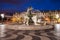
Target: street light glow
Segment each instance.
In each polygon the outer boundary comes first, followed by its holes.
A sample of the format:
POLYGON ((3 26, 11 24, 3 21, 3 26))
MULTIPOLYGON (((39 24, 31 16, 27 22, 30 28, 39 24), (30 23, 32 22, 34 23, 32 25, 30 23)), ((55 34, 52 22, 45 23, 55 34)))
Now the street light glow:
POLYGON ((59 16, 60 15, 56 14, 56 18, 59 18, 59 16))
POLYGON ((4 14, 1 14, 1 17, 4 18, 4 14))

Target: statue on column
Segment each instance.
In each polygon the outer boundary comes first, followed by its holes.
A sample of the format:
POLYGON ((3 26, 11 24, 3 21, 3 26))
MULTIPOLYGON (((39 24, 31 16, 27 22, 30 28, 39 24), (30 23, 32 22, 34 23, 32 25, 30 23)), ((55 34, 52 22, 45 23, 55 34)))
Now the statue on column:
POLYGON ((33 16, 31 12, 32 12, 32 7, 30 6, 27 11, 27 16, 29 17, 28 24, 31 25, 34 23, 32 19, 33 16))

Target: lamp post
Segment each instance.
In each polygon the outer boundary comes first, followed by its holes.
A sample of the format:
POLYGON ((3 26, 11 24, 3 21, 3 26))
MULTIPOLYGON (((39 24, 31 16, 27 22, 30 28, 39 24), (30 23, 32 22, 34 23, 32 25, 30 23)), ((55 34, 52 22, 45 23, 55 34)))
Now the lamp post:
POLYGON ((0 24, 0 37, 5 37, 5 25, 3 23, 4 14, 1 14, 2 22, 2 24, 0 24))
POLYGON ((3 23, 4 14, 1 14, 2 21, 2 25, 3 23))

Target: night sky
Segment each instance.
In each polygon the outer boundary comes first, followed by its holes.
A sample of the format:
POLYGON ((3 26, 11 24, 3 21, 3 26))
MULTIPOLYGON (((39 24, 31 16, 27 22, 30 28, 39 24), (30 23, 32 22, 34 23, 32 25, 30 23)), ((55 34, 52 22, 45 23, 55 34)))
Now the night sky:
POLYGON ((35 9, 42 10, 60 10, 60 0, 0 0, 0 11, 24 11, 30 6, 31 6, 35 9))

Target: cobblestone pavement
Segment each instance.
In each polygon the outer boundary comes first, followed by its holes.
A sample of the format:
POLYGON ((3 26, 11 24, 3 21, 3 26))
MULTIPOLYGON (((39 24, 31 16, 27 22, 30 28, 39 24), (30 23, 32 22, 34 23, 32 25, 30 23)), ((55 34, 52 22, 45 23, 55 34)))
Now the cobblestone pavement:
POLYGON ((55 34, 54 36, 53 30, 37 30, 39 31, 35 30, 34 31, 30 30, 22 30, 24 31, 20 30, 15 30, 7 29, 6 33, 5 31, 6 36, 2 38, 0 38, 2 40, 60 40, 59 37, 58 38, 55 34))

